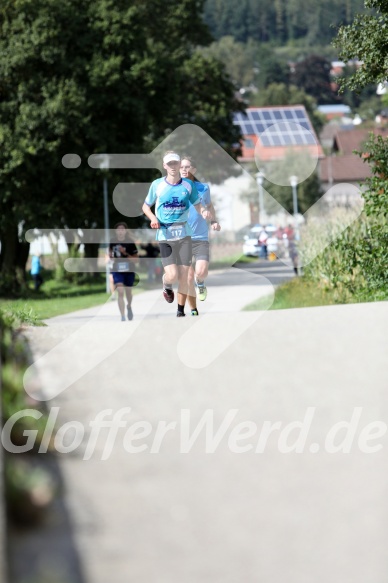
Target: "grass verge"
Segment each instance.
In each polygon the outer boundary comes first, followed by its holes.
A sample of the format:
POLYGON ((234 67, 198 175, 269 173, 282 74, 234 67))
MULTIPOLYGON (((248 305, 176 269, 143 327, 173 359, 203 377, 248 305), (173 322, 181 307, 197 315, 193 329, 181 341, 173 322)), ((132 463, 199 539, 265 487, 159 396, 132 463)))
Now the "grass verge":
MULTIPOLYGON (((272 305, 269 309, 273 310, 297 308, 332 305, 340 303, 333 291, 300 277, 285 283, 276 288, 274 301, 272 305)), ((244 311, 265 310, 268 302, 265 298, 260 298, 244 307, 244 311)))
POLYGON ((83 295, 78 297, 37 299, 33 298, 28 299, 6 300, 0 300, 0 307, 5 311, 15 313, 16 316, 22 313, 31 314, 30 321, 23 320, 23 323, 30 325, 41 325, 41 320, 53 317, 71 312, 96 306, 105 302, 107 298, 107 293, 94 293, 83 295))
MULTIPOLYGON (((28 289, 26 297, 14 299, 10 298, 0 298, 0 309, 8 313, 12 313, 23 323, 29 325, 41 325, 41 320, 76 311, 93 307, 104 304, 109 296, 105 290, 105 276, 98 277, 95 281, 88 281, 81 284, 77 284, 64 280, 59 281, 46 275, 44 283, 38 293, 28 289)), ((150 287, 146 281, 142 280, 133 289, 134 295, 156 286, 161 287, 160 282, 150 287)))

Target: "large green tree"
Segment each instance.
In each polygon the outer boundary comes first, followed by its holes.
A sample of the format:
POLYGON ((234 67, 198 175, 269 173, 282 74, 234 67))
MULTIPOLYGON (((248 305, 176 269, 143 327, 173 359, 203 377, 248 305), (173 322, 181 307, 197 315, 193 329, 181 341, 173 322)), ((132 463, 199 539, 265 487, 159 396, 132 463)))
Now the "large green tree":
MULTIPOLYGON (((361 62, 360 66, 355 68, 346 76, 339 79, 341 92, 348 90, 358 92, 363 90, 371 84, 386 81, 388 68, 388 0, 365 0, 365 8, 375 10, 374 14, 369 16, 357 15, 352 24, 340 28, 334 43, 339 50, 340 57, 346 61, 357 59, 361 62)), ((371 135, 369 141, 365 146, 365 151, 359 153, 371 167, 373 176, 367 180, 368 191, 364 195, 366 199, 366 211, 371 214, 388 216, 388 190, 387 186, 388 168, 388 140, 384 137, 371 135)))
MULTIPOLYGON (((363 299, 369 299, 372 291, 377 299, 386 299, 388 290, 387 277, 388 248, 387 244, 388 236, 388 141, 384 136, 371 134, 360 155, 371 167, 371 175, 366 181, 366 190, 362 193, 365 200, 365 216, 346 234, 334 243, 335 250, 342 261, 333 278, 342 280, 347 290, 363 299), (343 278, 343 273, 350 274, 347 278, 343 278)), ((369 86, 386 80, 388 68, 388 0, 365 0, 365 8, 375 12, 367 16, 358 14, 352 23, 339 29, 335 42, 340 56, 345 62, 356 58, 362 64, 340 80, 341 92, 346 90, 360 92, 369 86)))
MULTIPOLYGON (((196 45, 209 43, 211 38, 201 17, 203 0, 187 0, 165 4, 157 0, 82 0, 4 0, 0 12, 0 271, 3 290, 14 279, 15 267, 22 279, 28 247, 22 244, 22 232, 29 228, 80 227, 102 226, 101 175, 87 166, 87 157, 93 152, 132 153, 147 151, 164 137, 166 131, 188 121, 196 123, 231 151, 239 137, 232 123, 232 112, 242 107, 234 99, 234 88, 221 65, 213 59, 203 57, 195 52, 196 45), (75 170, 65 169, 61 164, 62 156, 70 152, 79 155, 83 163, 75 170)), ((145 173, 116 171, 115 178, 142 181, 145 173)))
POLYGON ((351 24, 340 27, 333 44, 339 51, 340 58, 346 62, 356 59, 362 62, 361 66, 355 69, 353 73, 343 77, 340 81, 342 89, 348 88, 353 91, 358 91, 371 83, 375 84, 387 80, 388 62, 388 53, 387 49, 388 37, 388 0, 365 0, 365 9, 374 10, 373 14, 357 14, 351 24))
POLYGON ((331 79, 330 75, 331 65, 329 61, 320 55, 310 55, 310 56, 296 63, 291 78, 291 82, 298 87, 302 89, 308 94, 312 96, 320 104, 331 104, 338 101, 338 97, 331 87, 331 79))

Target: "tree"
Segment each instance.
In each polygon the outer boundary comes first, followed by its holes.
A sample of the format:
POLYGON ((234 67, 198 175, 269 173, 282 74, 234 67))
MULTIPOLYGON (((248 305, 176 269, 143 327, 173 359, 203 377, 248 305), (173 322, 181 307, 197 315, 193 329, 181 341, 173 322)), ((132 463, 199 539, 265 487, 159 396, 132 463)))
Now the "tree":
MULTIPOLYGON (((322 195, 320 181, 317 173, 315 170, 303 180, 301 178, 306 173, 306 154, 297 150, 290 148, 283 159, 269 162, 264 162, 260 164, 266 177, 265 187, 269 194, 287 210, 291 215, 294 211, 292 189, 289 183, 289 177, 292 175, 298 175, 300 180, 297 187, 298 211, 304 214, 322 195)), ((275 210, 266 204, 266 208, 268 207, 268 212, 275 210)), ((313 170, 313 165, 310 169, 313 170)))
MULTIPOLYGON (((340 91, 343 92, 347 90, 359 92, 374 83, 386 81, 388 66, 388 55, 386 49, 388 41, 388 5, 387 0, 365 0, 365 8, 375 10, 375 14, 365 16, 357 15, 352 24, 340 27, 334 44, 339 50, 340 57, 345 61, 358 58, 362 64, 346 76, 339 78, 340 91)), ((371 135, 364 152, 358 152, 371 167, 373 176, 366 181, 369 190, 364 194, 366 201, 366 213, 380 215, 378 214, 388 215, 388 206, 386 181, 388 176, 388 140, 380 136, 371 135)))
POLYGON ((309 95, 315 98, 318 104, 330 104, 338 100, 331 87, 331 80, 330 75, 331 65, 329 61, 318 55, 312 55, 295 64, 294 71, 291 77, 291 82, 298 87, 302 89, 309 95))
POLYGON ((365 0, 365 9, 374 9, 375 14, 359 14, 355 16, 354 21, 350 24, 339 28, 336 37, 333 42, 334 46, 339 50, 339 57, 346 62, 357 58, 363 63, 356 69, 353 74, 340 79, 341 90, 347 88, 353 91, 358 91, 372 83, 376 84, 385 81, 387 77, 388 63, 387 45, 388 37, 388 5, 386 0, 365 0))
MULTIPOLYGON (((356 226, 356 235, 352 241, 346 241, 346 234, 334 244, 340 252, 343 259, 342 271, 352 274, 351 281, 346 283, 351 292, 368 295, 372 289, 378 299, 385 299, 387 292, 387 280, 386 269, 388 257, 387 249, 388 229, 388 191, 387 187, 388 169, 388 140, 382 136, 372 134, 359 155, 370 165, 372 175, 366 181, 367 188, 363 192, 365 214, 356 226)), ((388 41, 388 0, 365 0, 365 8, 375 10, 373 14, 356 16, 351 24, 339 28, 334 44, 339 50, 339 57, 346 62, 352 59, 359 59, 362 64, 349 75, 343 77, 339 80, 341 92, 347 90, 359 92, 369 86, 386 80, 388 65, 387 45, 388 41)))
POLYGON ((222 62, 232 80, 238 88, 245 87, 251 85, 259 87, 264 87, 271 83, 288 83, 289 75, 289 68, 288 64, 280 60, 274 55, 273 51, 251 39, 245 44, 236 41, 234 37, 230 36, 225 36, 214 42, 210 46, 199 49, 201 54, 214 58, 222 62))
POLYGON ((250 85, 255 79, 255 54, 251 47, 238 42, 231 36, 226 36, 217 41, 213 42, 210 46, 198 49, 199 53, 209 58, 213 58, 223 63, 228 74, 237 88, 250 85))
MULTIPOLYGON (((275 200, 273 201, 266 197, 265 202, 265 210, 267 214, 275 214, 280 211, 278 203, 284 207, 292 215, 294 211, 292 189, 290 185, 284 186, 285 177, 294 174, 295 168, 298 163, 299 154, 291 151, 281 160, 269 162, 260 161, 260 167, 266 177, 264 184, 264 188, 275 200)), ((303 214, 322 196, 322 192, 319 178, 315 169, 312 174, 298 184, 297 191, 298 212, 303 214)), ((241 195, 241 199, 255 207, 257 206, 258 198, 257 187, 253 184, 241 195)), ((253 164, 246 169, 252 174, 257 173, 257 166, 253 164)), ((300 163, 303 164, 303 157, 300 157, 300 163)))
MULTIPOLYGON (((239 136, 232 122, 232 112, 241 108, 234 98, 234 89, 222 67, 212 59, 193 54, 196 45, 210 42, 210 35, 201 18, 202 0, 183 0, 178 4, 165 5, 156 0, 85 0, 81 3, 71 0, 7 0, 3 5, 0 18, 0 239, 2 243, 0 258, 1 280, 4 289, 8 281, 13 288, 16 265, 21 282, 28 250, 22 243, 23 232, 28 228, 102 227, 101 175, 87 166, 87 157, 94 152, 136 153, 147 151, 158 144, 168 128, 172 129, 188 120, 199 125, 231 151, 239 136), (75 170, 65 169, 61 163, 62 155, 73 152, 81 157, 82 165, 75 170), (195 82, 195 75, 200 76, 200 82, 195 82)), ((148 171, 120 171, 120 178, 127 181, 153 178, 148 171)))
POLYGON ((258 74, 258 87, 261 89, 267 87, 272 84, 282 84, 289 85, 290 77, 290 69, 289 64, 278 59, 274 53, 261 47, 260 51, 258 51, 257 58, 259 71, 258 74))
POLYGON ((210 28, 211 32, 216 39, 229 35, 244 43, 251 39, 262 42, 270 42, 275 46, 283 45, 289 41, 303 41, 304 46, 310 46, 330 43, 335 33, 335 26, 351 22, 355 14, 363 9, 363 0, 311 0, 307 2, 299 0, 206 0, 204 7, 204 18, 210 28))

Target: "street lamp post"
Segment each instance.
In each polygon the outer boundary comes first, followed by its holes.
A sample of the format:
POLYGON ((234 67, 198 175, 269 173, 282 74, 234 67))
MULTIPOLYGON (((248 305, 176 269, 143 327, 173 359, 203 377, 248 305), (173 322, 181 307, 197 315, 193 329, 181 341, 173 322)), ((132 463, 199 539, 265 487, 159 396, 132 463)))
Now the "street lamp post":
MULTIPOLYGON (((105 245, 105 249, 109 249, 109 218, 108 195, 108 182, 106 176, 104 172, 103 185, 103 194, 104 216, 105 245)), ((99 168, 105 172, 109 170, 110 160, 110 155, 106 154, 102 154, 98 156, 100 160, 99 168)), ((106 293, 110 293, 109 270, 109 265, 110 264, 106 263, 106 293)))
POLYGON ((264 206, 264 201, 263 184, 265 176, 263 172, 259 171, 256 175, 256 179, 259 191, 259 222, 260 224, 264 224, 264 217, 265 213, 264 206))
POLYGON ((294 225, 295 234, 295 238, 298 242, 299 238, 299 234, 298 217, 297 219, 298 211, 297 186, 298 182, 298 177, 294 175, 289 177, 291 188, 292 186, 293 202, 294 225))

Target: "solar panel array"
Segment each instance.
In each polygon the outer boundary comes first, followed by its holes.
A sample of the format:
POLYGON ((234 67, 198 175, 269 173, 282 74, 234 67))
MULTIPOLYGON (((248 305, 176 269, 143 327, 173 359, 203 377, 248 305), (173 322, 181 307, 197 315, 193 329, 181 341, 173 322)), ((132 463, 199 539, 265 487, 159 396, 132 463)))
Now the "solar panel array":
POLYGON ((288 106, 290 107, 254 108, 250 108, 246 110, 246 114, 238 113, 234 115, 234 124, 239 126, 242 135, 255 135, 259 137, 263 146, 292 146, 315 145, 316 140, 312 126, 304 108, 299 106, 288 106))

